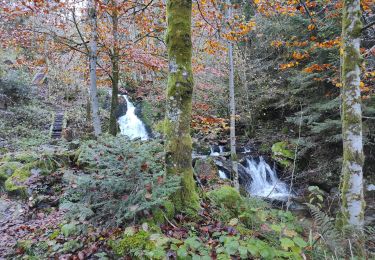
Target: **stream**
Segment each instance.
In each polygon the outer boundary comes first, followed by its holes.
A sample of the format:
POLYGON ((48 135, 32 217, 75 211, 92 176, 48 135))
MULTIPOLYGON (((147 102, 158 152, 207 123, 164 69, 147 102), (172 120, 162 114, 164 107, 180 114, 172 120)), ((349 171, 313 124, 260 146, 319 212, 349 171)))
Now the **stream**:
MULTIPOLYGON (((275 167, 271 167, 262 156, 256 157, 249 155, 252 149, 247 148, 241 153, 245 156, 239 165, 240 179, 241 183, 249 193, 254 196, 263 197, 276 200, 285 201, 288 199, 290 190, 287 184, 279 179, 275 167)), ((126 100, 127 108, 126 114, 118 118, 121 134, 133 139, 139 138, 143 140, 149 139, 149 135, 143 122, 135 113, 135 106, 125 94, 121 96, 126 100)), ((203 157, 209 156, 214 158, 219 170, 217 173, 220 178, 225 179, 231 178, 228 169, 224 169, 223 164, 220 160, 220 158, 228 154, 226 151, 224 146, 212 146, 209 155, 197 155, 203 157)))

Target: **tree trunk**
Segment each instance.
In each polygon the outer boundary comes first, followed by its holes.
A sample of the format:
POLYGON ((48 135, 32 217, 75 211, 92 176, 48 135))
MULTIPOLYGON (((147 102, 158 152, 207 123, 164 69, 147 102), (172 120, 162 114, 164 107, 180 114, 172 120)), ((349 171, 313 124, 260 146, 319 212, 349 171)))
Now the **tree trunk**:
POLYGON ((165 125, 166 174, 180 175, 182 179, 181 184, 181 190, 175 194, 172 198, 178 211, 184 211, 189 214, 195 214, 199 206, 199 198, 196 192, 192 166, 192 140, 190 134, 190 128, 192 107, 193 77, 191 64, 192 52, 191 29, 191 24, 192 0, 169 0, 167 3, 167 36, 166 40, 169 59, 169 68, 165 125))
POLYGON ((97 52, 97 22, 96 9, 95 0, 89 0, 88 4, 89 10, 89 20, 91 28, 90 51, 89 57, 90 69, 90 95, 92 114, 93 124, 95 136, 99 136, 101 133, 101 125, 99 115, 99 109, 97 93, 97 78, 96 74, 97 52))
POLYGON ((112 80, 111 78, 112 86, 112 94, 111 105, 110 118, 109 133, 116 136, 118 128, 117 125, 117 114, 118 104, 118 100, 119 68, 119 59, 118 36, 118 12, 116 4, 116 1, 112 1, 113 8, 113 12, 111 18, 112 19, 113 47, 111 58, 112 68, 112 80))
POLYGON ((344 224, 349 224, 359 231, 363 231, 364 219, 364 211, 365 205, 363 191, 363 168, 364 160, 362 134, 362 116, 361 105, 360 82, 360 68, 362 60, 360 53, 361 17, 360 0, 345 0, 343 10, 342 39, 342 119, 343 145, 342 190, 342 209, 344 224))
MULTIPOLYGON (((234 187, 239 191, 238 170, 238 166, 236 150, 236 145, 235 122, 236 117, 235 110, 235 103, 234 80, 234 73, 233 50, 233 44, 229 40, 228 45, 229 67, 230 67, 229 78, 229 92, 230 100, 229 104, 230 110, 230 146, 231 150, 232 172, 232 179, 234 187)), ((230 0, 227 0, 227 19, 231 18, 232 13, 230 0)))

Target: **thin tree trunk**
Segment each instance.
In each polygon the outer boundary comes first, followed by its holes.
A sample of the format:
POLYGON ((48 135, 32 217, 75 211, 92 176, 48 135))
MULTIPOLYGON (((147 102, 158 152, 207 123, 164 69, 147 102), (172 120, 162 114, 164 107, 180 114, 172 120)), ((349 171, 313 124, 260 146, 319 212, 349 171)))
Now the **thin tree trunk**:
POLYGON ((89 20, 91 28, 90 51, 89 57, 90 69, 90 96, 92 113, 93 123, 94 130, 95 136, 99 136, 101 133, 101 125, 99 115, 99 109, 97 93, 97 77, 96 73, 97 53, 97 20, 95 0, 89 0, 88 4, 89 10, 89 20))
POLYGON ((344 224, 349 224, 362 233, 364 222, 364 212, 365 204, 363 190, 363 172, 364 156, 363 151, 362 128, 361 93, 360 92, 360 68, 362 60, 360 53, 361 17, 360 0, 345 0, 343 9, 342 34, 342 92, 342 121, 343 143, 342 193, 342 209, 344 224))
MULTIPOLYGON (((238 170, 238 166, 236 150, 236 143, 235 124, 235 120, 236 116, 235 111, 235 103, 234 80, 234 73, 233 50, 233 44, 229 40, 228 45, 229 67, 230 67, 229 78, 229 90, 230 100, 229 104, 230 110, 230 146, 231 150, 232 172, 232 178, 234 187, 239 191, 238 170)), ((232 13, 231 4, 230 0, 227 0, 227 19, 231 18, 232 13)))
POLYGON ((112 27, 113 39, 113 48, 111 57, 112 69, 112 80, 111 78, 112 86, 112 96, 111 105, 110 118, 109 133, 116 136, 118 128, 117 125, 117 117, 118 99, 118 95, 119 89, 118 91, 119 77, 119 59, 118 36, 118 12, 116 4, 116 1, 112 0, 113 10, 112 17, 111 15, 113 29, 112 27))
POLYGON ((196 186, 193 178, 192 159, 192 140, 190 134, 190 129, 192 106, 193 78, 191 62, 192 54, 191 27, 192 0, 168 0, 167 5, 167 37, 166 41, 167 45, 169 60, 169 68, 165 125, 166 172, 171 175, 178 175, 182 178, 180 191, 172 196, 176 209, 194 215, 199 207, 199 198, 196 192, 196 186))

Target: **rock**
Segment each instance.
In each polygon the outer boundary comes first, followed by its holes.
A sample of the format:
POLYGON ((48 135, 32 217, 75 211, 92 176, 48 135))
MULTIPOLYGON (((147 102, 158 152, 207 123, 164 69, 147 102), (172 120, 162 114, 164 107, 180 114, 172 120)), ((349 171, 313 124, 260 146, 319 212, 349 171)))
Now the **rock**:
POLYGON ((212 179, 218 176, 218 168, 215 163, 215 161, 211 158, 206 158, 204 159, 197 159, 195 163, 194 170, 198 177, 202 180, 207 180, 212 179))
POLYGON ((28 179, 31 175, 31 171, 32 169, 36 169, 37 165, 34 163, 29 163, 24 165, 20 168, 16 169, 14 173, 5 181, 5 190, 10 193, 17 195, 26 196, 26 192, 27 188, 26 183, 28 179))
MULTIPOLYGON (((14 201, 1 198, 0 199, 0 226, 5 223, 9 222, 9 221, 21 218, 21 217, 25 212, 25 210, 21 204, 14 201)), ((0 230, 1 232, 1 227, 0 230)))
POLYGON ((10 193, 14 195, 27 196, 27 188, 29 177, 33 175, 35 176, 41 174, 48 174, 55 170, 59 167, 69 164, 72 153, 64 151, 59 153, 47 153, 42 155, 38 155, 33 153, 11 154, 7 155, 2 161, 3 165, 10 165, 8 166, 4 166, 4 172, 6 169, 6 175, 11 171, 11 176, 8 176, 5 182, 5 190, 10 193))
POLYGON ((116 118, 118 118, 126 114, 127 108, 127 103, 124 97, 123 96, 119 96, 118 99, 118 105, 116 113, 116 118))

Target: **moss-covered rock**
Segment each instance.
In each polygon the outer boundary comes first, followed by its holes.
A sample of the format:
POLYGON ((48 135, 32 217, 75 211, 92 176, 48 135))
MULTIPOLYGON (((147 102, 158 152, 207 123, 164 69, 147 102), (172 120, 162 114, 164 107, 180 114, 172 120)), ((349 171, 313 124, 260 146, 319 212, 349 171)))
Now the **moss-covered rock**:
POLYGON ((33 163, 29 163, 25 165, 20 168, 16 169, 14 173, 5 181, 5 190, 8 192, 13 193, 19 195, 25 195, 26 193, 26 183, 31 174, 31 170, 35 168, 36 168, 36 166, 34 162, 33 163))
POLYGON ((241 203, 242 205, 243 199, 239 193, 236 189, 230 186, 226 185, 224 185, 217 189, 211 191, 207 193, 208 198, 209 198, 219 205, 223 205, 225 207, 229 209, 233 209, 238 208, 238 207, 241 203))
POLYGON ((280 142, 274 143, 272 146, 272 158, 274 159, 282 165, 286 167, 290 166, 292 162, 291 160, 294 158, 294 152, 290 149, 291 145, 284 141, 282 141, 280 142))
MULTIPOLYGON (((59 161, 52 156, 48 155, 44 155, 39 157, 39 159, 27 163, 16 168, 11 176, 6 179, 5 184, 5 190, 10 193, 15 195, 19 195, 23 196, 26 195, 27 185, 27 179, 31 176, 33 169, 38 173, 43 174, 47 174, 53 171, 59 167, 63 165, 63 160, 59 161)), ((7 164, 19 165, 19 162, 8 162, 7 164)))
POLYGON ((22 164, 18 162, 4 162, 4 163, 0 165, 0 183, 6 181, 18 168, 22 167, 22 164))

